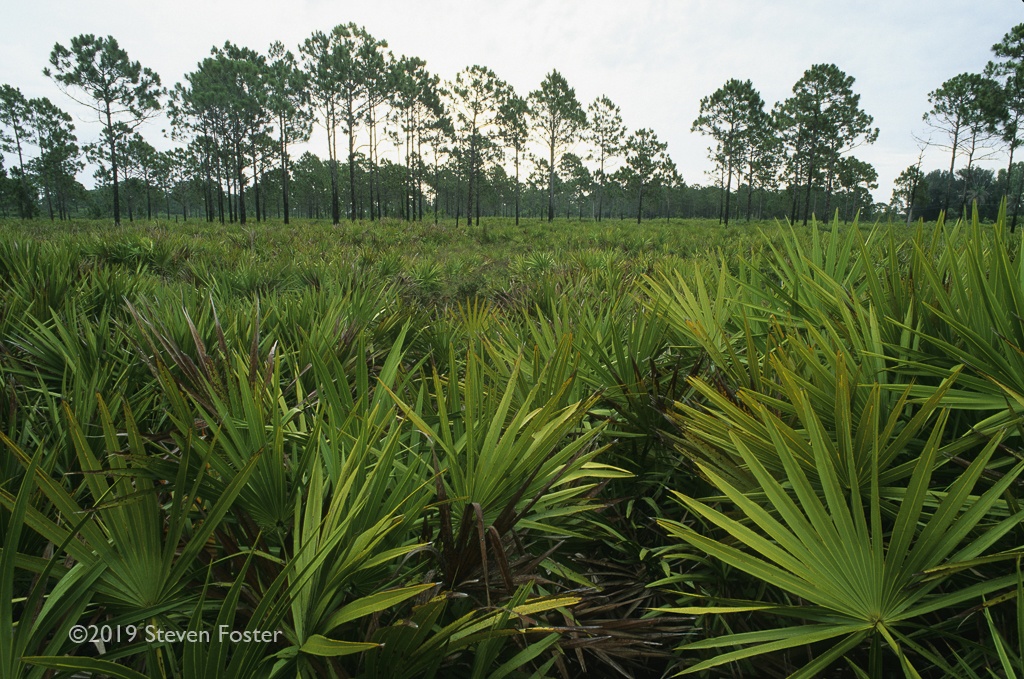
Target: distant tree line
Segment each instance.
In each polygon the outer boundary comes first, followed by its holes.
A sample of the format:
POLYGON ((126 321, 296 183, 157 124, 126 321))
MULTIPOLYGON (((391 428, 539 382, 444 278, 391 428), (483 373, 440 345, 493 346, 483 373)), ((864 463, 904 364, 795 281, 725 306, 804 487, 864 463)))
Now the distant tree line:
POLYGON ((1014 158, 1021 141, 1019 124, 1024 114, 1024 23, 993 47, 994 59, 980 74, 959 74, 931 93, 925 121, 937 134, 927 141, 950 152, 949 170, 922 171, 921 156, 897 178, 890 205, 874 204, 871 191, 878 188, 878 172, 852 152, 878 139, 872 116, 863 111, 851 77, 834 64, 813 64, 795 84, 790 97, 768 108, 751 81, 732 79, 703 99, 692 130, 707 136, 713 168, 705 185, 684 183, 658 134, 647 128, 629 131, 615 102, 603 95, 584 107, 563 75, 553 69, 533 92, 521 94, 485 66, 469 66, 445 83, 417 57, 396 56, 384 42, 352 23, 312 34, 293 52, 277 41, 264 53, 228 42, 214 49, 179 83, 165 89, 156 73, 131 60, 114 38, 82 35, 54 48, 45 72, 66 95, 93 112, 102 129, 100 137, 80 146, 70 116, 46 98, 27 99, 12 85, 0 85, 0 213, 25 218, 111 217, 115 220, 160 217, 241 223, 289 217, 341 220, 396 218, 414 220, 449 218, 479 224, 481 216, 601 219, 701 217, 721 220, 780 218, 806 222, 813 216, 896 215, 933 219, 942 211, 959 211, 976 202, 985 217, 993 216, 1001 198, 1009 195, 1015 222, 1024 186, 1024 168, 1014 158), (163 110, 168 115, 174 148, 160 152, 140 134, 145 122, 163 110), (326 154, 305 152, 293 159, 295 145, 308 142, 315 125, 326 131, 326 154), (976 164, 998 152, 1008 153, 1007 168, 995 173, 976 164), (87 191, 76 178, 89 161, 95 168, 95 188, 87 191))

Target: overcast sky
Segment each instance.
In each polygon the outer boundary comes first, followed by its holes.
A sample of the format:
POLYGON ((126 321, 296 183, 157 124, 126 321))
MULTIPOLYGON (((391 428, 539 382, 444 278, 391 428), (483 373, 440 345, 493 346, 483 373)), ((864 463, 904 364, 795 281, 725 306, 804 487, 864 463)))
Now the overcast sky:
MULTIPOLYGON (((310 33, 352 21, 388 42, 394 53, 419 56, 445 80, 472 63, 488 66, 522 93, 529 93, 553 67, 564 74, 584 105, 604 93, 620 106, 628 128, 652 127, 664 142, 687 183, 708 183, 707 139, 689 131, 702 99, 731 78, 751 79, 769 106, 788 96, 793 85, 813 63, 834 63, 856 79, 854 89, 881 132, 875 145, 856 150, 855 155, 874 164, 881 180, 875 199, 888 202, 894 177, 918 157, 913 135, 928 136, 920 117, 928 109, 927 93, 958 72, 981 70, 991 55, 990 48, 1015 24, 1024 22, 1024 3, 1019 0, 847 1, 650 0, 610 1, 505 0, 499 4, 465 0, 420 1, 380 0, 281 0, 143 2, 72 0, 8 0, 0 16, 0 82, 18 86, 27 97, 45 96, 74 114, 82 143, 97 138, 99 129, 41 73, 53 46, 83 32, 114 36, 133 59, 157 71, 167 87, 181 80, 211 49, 227 40, 264 51, 273 40, 282 40, 293 52, 310 33)), ((161 139, 162 120, 141 130, 157 148, 167 148, 171 143, 161 139)), ((925 169, 948 167, 948 156, 936 148, 925 154, 925 169)), ((326 154, 313 138, 313 152, 326 154)))

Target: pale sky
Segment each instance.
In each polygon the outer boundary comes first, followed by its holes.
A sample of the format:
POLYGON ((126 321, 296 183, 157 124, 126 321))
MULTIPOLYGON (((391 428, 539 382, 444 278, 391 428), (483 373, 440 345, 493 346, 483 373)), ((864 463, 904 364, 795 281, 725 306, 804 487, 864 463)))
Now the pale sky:
MULTIPOLYGON (((54 44, 83 33, 114 36, 133 59, 157 71, 168 88, 225 40, 266 52, 271 41, 280 40, 293 52, 310 33, 352 21, 387 41, 393 53, 420 57, 444 80, 470 64, 485 64, 524 95, 537 87, 547 72, 557 68, 567 79, 584 106, 603 93, 619 105, 628 128, 652 128, 664 142, 687 184, 708 184, 707 139, 689 131, 702 99, 732 77, 752 80, 768 106, 789 96, 793 85, 813 63, 834 63, 855 79, 862 106, 881 130, 878 141, 853 153, 874 165, 880 175, 876 200, 888 202, 894 176, 917 159, 918 149, 913 137, 929 135, 920 117, 928 108, 927 93, 958 72, 980 71, 991 57, 991 46, 1016 24, 1024 21, 1024 3, 1019 0, 849 1, 652 0, 571 2, 563 0, 507 0, 499 4, 467 0, 419 1, 391 0, 207 1, 183 0, 172 2, 5 0, 0 15, 0 82, 18 86, 27 97, 45 96, 74 115, 80 143, 98 138, 98 128, 87 121, 87 115, 41 74, 54 44)), ((160 135, 167 122, 159 119, 141 128, 142 134, 159 149, 172 145, 160 135)), ((932 148, 925 152, 925 170, 948 167, 947 152, 932 148)), ((322 133, 311 141, 314 153, 326 156, 322 133)), ((988 163, 989 168, 1006 165, 1002 154, 988 163)), ((80 179, 91 186, 91 169, 80 179)))

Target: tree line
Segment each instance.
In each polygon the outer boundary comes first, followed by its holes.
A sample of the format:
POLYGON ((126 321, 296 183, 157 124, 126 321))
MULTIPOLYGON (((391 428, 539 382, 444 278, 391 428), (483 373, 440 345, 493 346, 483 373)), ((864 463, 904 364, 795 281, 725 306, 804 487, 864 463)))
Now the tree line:
POLYGON ((629 131, 615 102, 605 95, 584 106, 564 76, 553 69, 533 92, 520 93, 486 66, 472 65, 445 83, 418 57, 396 56, 385 42, 352 23, 314 33, 293 51, 276 41, 264 53, 228 42, 215 48, 173 87, 164 88, 158 74, 132 60, 114 38, 81 35, 54 46, 45 73, 67 96, 92 111, 101 127, 99 138, 80 146, 70 116, 46 98, 26 99, 14 85, 0 85, 0 145, 13 161, 6 169, 0 155, 0 214, 61 219, 83 214, 120 220, 159 215, 233 222, 302 216, 314 218, 437 220, 441 215, 479 225, 481 216, 606 218, 716 217, 720 220, 787 217, 792 221, 838 212, 845 220, 859 212, 932 216, 979 201, 989 212, 1003 195, 1011 196, 1015 219, 1024 183, 1024 171, 1014 161, 1024 100, 1024 24, 1007 33, 984 73, 957 75, 931 93, 925 121, 939 136, 926 141, 951 151, 949 171, 924 175, 919 161, 899 175, 890 205, 875 205, 871 193, 879 184, 876 170, 852 151, 877 139, 878 131, 853 88, 855 80, 833 64, 813 64, 794 85, 791 96, 768 109, 752 81, 732 79, 702 100, 691 130, 707 136, 713 168, 705 185, 686 185, 656 132, 646 128, 629 131), (140 134, 144 123, 163 111, 168 115, 174 148, 160 152, 140 134), (293 154, 294 146, 308 142, 315 125, 325 130, 326 154, 293 154), (1010 160, 998 177, 976 165, 978 161, 1004 149, 1010 160), (87 161, 96 167, 95 189, 88 191, 76 179, 87 161))
POLYGON ((922 153, 915 164, 909 166, 896 178, 890 206, 893 212, 905 214, 908 225, 917 213, 930 220, 951 209, 960 212, 976 202, 982 209, 982 217, 994 219, 1000 199, 1006 196, 1011 217, 1011 230, 1016 227, 1024 184, 1024 166, 1014 158, 1023 140, 1021 124, 1024 119, 1024 23, 1016 26, 992 47, 993 57, 980 73, 964 72, 949 79, 927 95, 931 109, 922 116, 931 133, 928 139, 922 140, 922 153), (935 170, 926 174, 921 169, 924 147, 933 145, 949 153, 949 170, 935 170), (1001 152, 1007 153, 1007 166, 996 173, 977 165, 978 161, 990 158, 1001 152))

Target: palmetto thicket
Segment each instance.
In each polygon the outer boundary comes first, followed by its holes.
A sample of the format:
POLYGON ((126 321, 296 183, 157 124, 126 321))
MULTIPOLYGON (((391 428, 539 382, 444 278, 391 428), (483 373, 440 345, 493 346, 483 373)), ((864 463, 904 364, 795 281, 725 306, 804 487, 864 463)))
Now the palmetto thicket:
POLYGON ((552 229, 538 222, 492 222, 487 235, 450 225, 356 224, 340 233, 323 224, 264 225, 245 230, 152 224, 129 230, 76 222, 72 230, 0 224, 0 676, 337 677, 717 676, 1022 677, 1021 420, 1024 409, 1024 272, 1019 236, 975 218, 948 225, 767 226, 745 231, 679 224, 552 229), (213 632, 211 643, 71 642, 68 630, 76 624, 213 632), (218 639, 218 627, 282 632, 274 643, 238 644, 218 639))

